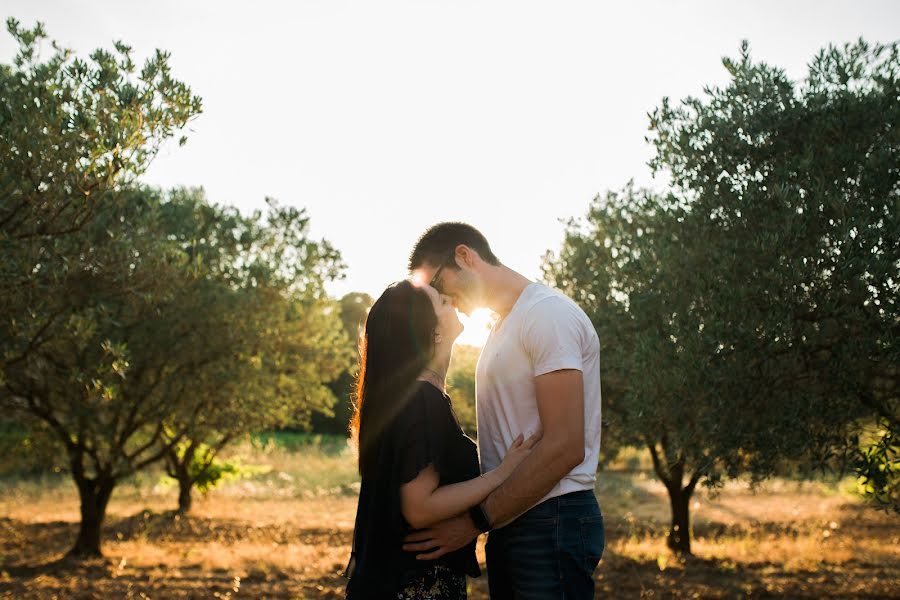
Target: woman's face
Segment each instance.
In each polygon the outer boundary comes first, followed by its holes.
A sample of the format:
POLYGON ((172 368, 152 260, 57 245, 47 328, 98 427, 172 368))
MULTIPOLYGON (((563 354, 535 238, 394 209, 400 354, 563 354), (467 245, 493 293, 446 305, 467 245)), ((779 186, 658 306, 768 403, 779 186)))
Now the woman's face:
POLYGON ((436 330, 443 337, 444 341, 452 343, 462 332, 464 328, 453 305, 449 296, 440 294, 432 287, 426 284, 421 287, 428 295, 432 302, 438 322, 436 330))

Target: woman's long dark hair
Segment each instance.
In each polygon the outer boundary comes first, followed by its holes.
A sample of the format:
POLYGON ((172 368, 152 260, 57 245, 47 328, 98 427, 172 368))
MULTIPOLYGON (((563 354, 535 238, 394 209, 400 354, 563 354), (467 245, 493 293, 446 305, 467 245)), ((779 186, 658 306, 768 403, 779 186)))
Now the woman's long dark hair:
POLYGON ((355 409, 350 424, 351 437, 359 449, 359 472, 364 477, 374 474, 374 462, 380 437, 408 400, 418 377, 426 366, 434 351, 434 332, 437 325, 437 318, 431 300, 425 291, 405 280, 388 287, 370 309, 360 343, 360 366, 355 395, 355 409))

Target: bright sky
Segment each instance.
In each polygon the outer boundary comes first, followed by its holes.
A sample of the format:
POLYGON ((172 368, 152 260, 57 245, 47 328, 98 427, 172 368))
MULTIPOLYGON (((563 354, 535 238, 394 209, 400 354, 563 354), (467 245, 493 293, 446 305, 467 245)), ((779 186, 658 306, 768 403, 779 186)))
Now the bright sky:
MULTIPOLYGON (((784 67, 791 76, 801 77, 811 56, 827 42, 845 43, 860 37, 883 43, 900 39, 900 1, 854 1, 656 2, 433 0, 307 0, 291 2, 6 0, 0 13, 28 24, 43 20, 51 37, 84 55, 119 38, 134 47, 140 59, 157 47, 171 51, 174 72, 204 98, 204 113, 192 123, 187 146, 166 148, 143 179, 151 184, 204 186, 211 200, 248 210, 261 207, 266 196, 309 209, 314 236, 326 238, 341 250, 349 267, 346 280, 329 287, 335 295, 359 290, 377 297, 386 285, 405 276, 406 258, 417 237, 431 224, 445 220, 466 220, 483 231, 503 263, 535 279, 542 254, 560 245, 563 219, 582 215, 595 194, 633 180, 640 185, 664 186, 649 177, 646 115, 665 95, 678 99, 726 80, 720 57, 737 55, 740 39, 749 39, 754 57, 784 67)), ((0 36, 0 60, 8 62, 16 51, 10 36, 0 36)), ((461 341, 478 344, 484 333, 476 326, 461 341)))

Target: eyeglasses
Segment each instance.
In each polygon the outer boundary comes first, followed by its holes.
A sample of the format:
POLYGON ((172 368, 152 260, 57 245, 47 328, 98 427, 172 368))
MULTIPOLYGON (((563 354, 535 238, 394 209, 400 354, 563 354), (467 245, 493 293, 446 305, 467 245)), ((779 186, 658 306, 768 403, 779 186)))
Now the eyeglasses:
POLYGON ((435 289, 440 293, 442 291, 439 286, 439 279, 442 272, 444 268, 452 264, 456 265, 455 252, 455 248, 453 253, 439 266, 431 280, 430 279, 429 285, 435 289))

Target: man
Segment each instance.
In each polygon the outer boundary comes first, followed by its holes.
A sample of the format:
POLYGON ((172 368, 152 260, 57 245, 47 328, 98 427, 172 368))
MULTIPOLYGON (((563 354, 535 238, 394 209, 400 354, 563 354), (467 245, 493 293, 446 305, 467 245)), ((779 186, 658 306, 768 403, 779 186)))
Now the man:
POLYGON ((512 476, 482 503, 464 514, 408 536, 404 549, 421 553, 419 559, 432 559, 466 545, 480 533, 490 531, 486 547, 489 587, 492 600, 562 598, 572 599, 593 598, 593 573, 604 548, 604 526, 594 491, 600 439, 600 403, 599 340, 588 316, 571 300, 552 288, 533 282, 499 262, 483 235, 468 224, 443 222, 424 232, 410 256, 409 270, 451 298, 457 308, 468 315, 475 307, 489 306, 499 317, 482 351, 476 371, 476 398, 479 452, 483 472, 496 467, 517 435, 543 430, 543 436, 512 476))

